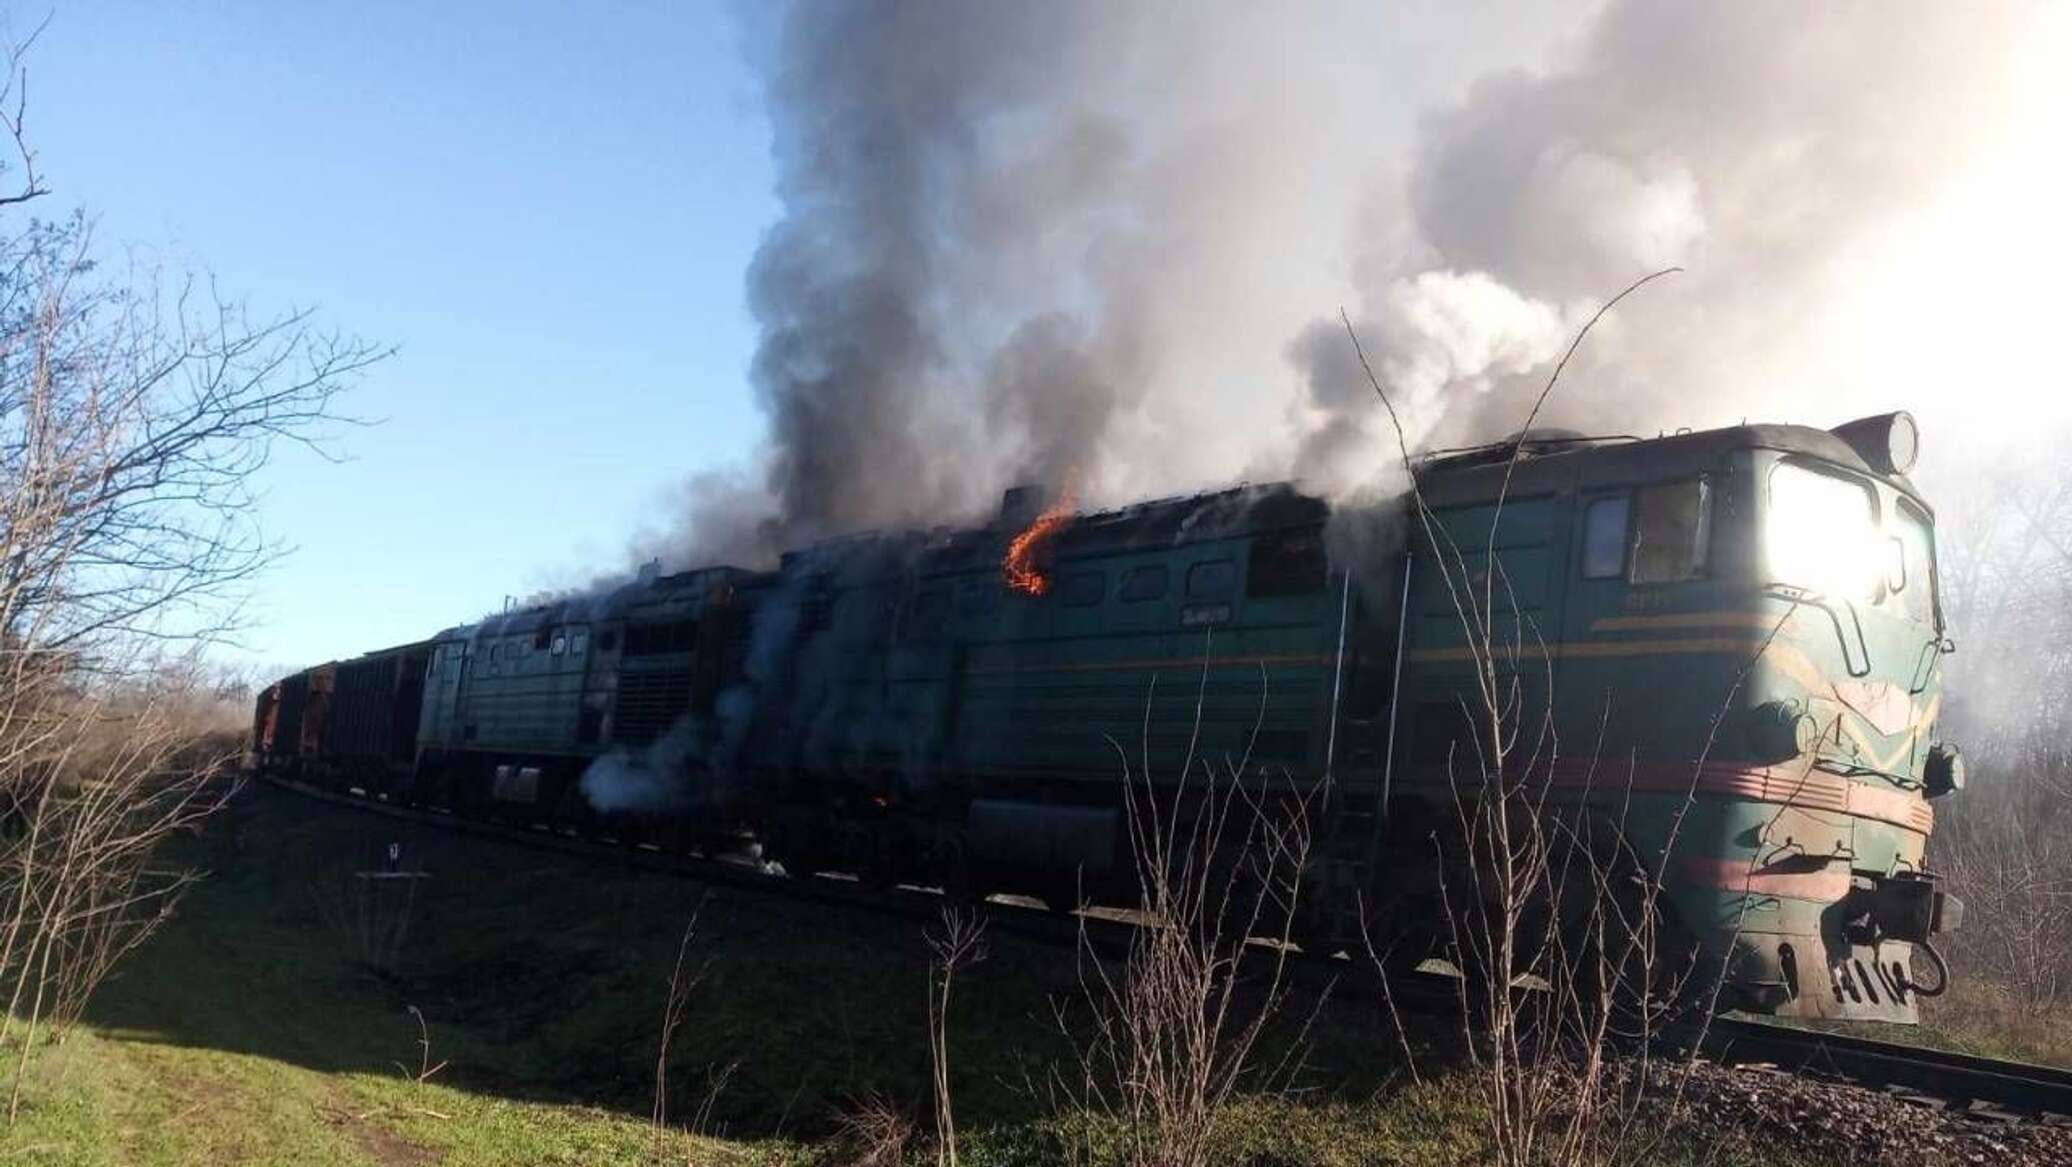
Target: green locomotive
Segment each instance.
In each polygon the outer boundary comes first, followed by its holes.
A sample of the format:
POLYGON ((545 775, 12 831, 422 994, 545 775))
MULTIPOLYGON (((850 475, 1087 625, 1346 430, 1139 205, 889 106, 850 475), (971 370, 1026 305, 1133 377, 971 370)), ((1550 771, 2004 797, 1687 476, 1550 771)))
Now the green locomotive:
POLYGON ((1422 461, 1410 503, 1337 511, 1286 486, 1251 487, 1088 514, 1043 509, 1032 491, 1013 491, 986 527, 848 538, 789 553, 774 571, 704 568, 450 629, 427 641, 296 674, 261 694, 255 727, 257 764, 378 796, 669 847, 751 847, 795 874, 827 870, 951 889, 1128 902, 1135 890, 1122 793, 1124 766, 1176 791, 1186 759, 1233 760, 1259 789, 1320 790, 1301 926, 1305 945, 1343 946, 1379 929, 1414 960, 1443 942, 1432 843, 1475 781, 1476 696, 1494 692, 1533 745, 1521 767, 1549 810, 1610 822, 1623 853, 1660 884, 1669 931, 1724 982, 1720 1005, 1770 1013, 1910 1021, 1948 973, 1915 982, 1915 949, 1940 968, 1931 940, 1962 914, 1922 865, 1934 798, 1962 786, 1961 758, 1936 738, 1943 653, 1931 511, 1907 478, 1916 439, 1911 418, 1897 413, 1837 427, 1747 426, 1644 440, 1541 435, 1422 461))

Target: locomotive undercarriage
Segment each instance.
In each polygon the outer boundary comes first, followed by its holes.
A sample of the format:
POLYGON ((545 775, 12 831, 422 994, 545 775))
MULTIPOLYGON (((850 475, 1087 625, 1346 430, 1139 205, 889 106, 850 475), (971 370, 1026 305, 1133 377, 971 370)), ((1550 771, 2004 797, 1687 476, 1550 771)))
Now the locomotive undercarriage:
MULTIPOLYGON (((939 784, 922 798, 901 799, 890 784, 791 780, 768 805, 736 808, 731 816, 595 810, 580 790, 584 756, 427 751, 414 767, 374 760, 301 760, 273 767, 284 776, 476 819, 558 830, 660 850, 773 861, 795 877, 838 872, 872 886, 916 885, 970 902, 996 893, 1032 897, 1060 911, 1091 904, 1129 909, 1142 901, 1125 808, 1089 801, 1086 788, 1066 783, 939 784)), ((1882 878, 1859 875, 1845 897, 1831 901, 1741 895, 1665 882, 1646 975, 1650 994, 1677 993, 1718 1007, 1772 1015, 1913 1022, 1919 997, 1939 992, 1946 970, 1915 980, 1915 949, 1933 933, 1955 927, 1963 905, 1936 891, 1929 877, 1882 878), (1709 928, 1691 930, 1685 919, 1709 921, 1709 928)), ((1473 881, 1456 862, 1389 862, 1378 879, 1372 861, 1348 861, 1342 843, 1371 825, 1371 805, 1352 797, 1314 828, 1300 911, 1288 932, 1307 952, 1340 952, 1404 972, 1434 957, 1462 966, 1461 938, 1480 924, 1462 892, 1473 881)), ((1457 838, 1447 845, 1441 808, 1418 798, 1392 802, 1376 855, 1461 855, 1457 838)), ((1579 932, 1579 907, 1528 911, 1518 946, 1522 965, 1535 957, 1553 931, 1579 932)), ((1250 913, 1258 889, 1240 887, 1227 912, 1250 913)), ((1204 811, 1197 794, 1175 821, 1193 824, 1204 811)), ((1258 922, 1277 935, 1283 919, 1268 911, 1258 922)))
MULTIPOLYGON (((773 860, 794 876, 842 873, 869 885, 921 885, 971 903, 998 892, 1035 898, 1059 911, 1091 904, 1135 909, 1141 894, 1124 806, 1092 802, 1070 784, 943 784, 922 798, 901 801, 890 786, 794 780, 777 799, 730 817, 595 810, 580 793, 581 757, 431 751, 414 768, 369 759, 276 765, 288 777, 486 821, 568 831, 632 846, 773 860)), ((1947 970, 1915 979, 1916 949, 1934 932, 1951 930, 1963 908, 1924 877, 1859 878, 1841 901, 1758 899, 1665 882, 1644 991, 1773 1016, 1916 1022, 1920 997, 1938 992, 1947 970), (1685 927, 1684 917, 1711 919, 1709 930, 1685 927)), ((1472 883, 1458 863, 1393 861, 1379 880, 1367 864, 1350 864, 1332 850, 1345 822, 1318 826, 1298 917, 1288 930, 1305 951, 1341 951, 1403 973, 1434 957, 1463 967, 1462 930, 1479 927, 1460 889, 1472 883)), ((1380 845, 1386 854, 1441 854, 1435 833, 1445 820, 1429 801, 1394 801, 1380 845)), ((1554 930, 1580 931, 1572 908, 1528 913, 1518 950, 1527 961, 1554 930)), ((1197 795, 1178 820, 1189 824, 1203 810, 1197 795)), ((1259 924, 1276 934, 1284 921, 1268 911, 1259 924)), ((1254 909, 1242 888, 1229 913, 1254 909)), ((1366 825, 1355 797, 1355 822, 1366 825)))

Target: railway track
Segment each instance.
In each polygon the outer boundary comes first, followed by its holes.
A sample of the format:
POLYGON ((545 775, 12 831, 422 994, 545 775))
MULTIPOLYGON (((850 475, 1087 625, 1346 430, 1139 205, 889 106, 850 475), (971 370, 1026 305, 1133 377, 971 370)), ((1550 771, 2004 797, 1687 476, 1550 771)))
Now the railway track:
MULTIPOLYGON (((796 878, 766 871, 752 862, 733 857, 668 852, 650 845, 593 839, 569 831, 464 818, 442 810, 413 807, 358 793, 345 793, 274 775, 254 774, 269 785, 317 800, 400 820, 551 851, 587 857, 640 869, 680 875, 718 886, 736 887, 810 901, 916 919, 932 918, 944 902, 936 892, 902 885, 887 893, 876 892, 852 880, 821 877, 796 878)), ((1045 910, 991 902, 988 906, 1011 914, 1016 922, 1009 930, 1044 940, 1078 930, 1075 919, 1045 910)))
MULTIPOLYGON (((796 877, 767 871, 743 858, 665 851, 648 844, 627 845, 540 826, 522 826, 464 818, 445 811, 408 806, 361 794, 341 792, 274 775, 256 774, 257 778, 273 786, 309 798, 407 822, 660 873, 672 874, 706 883, 923 922, 935 920, 946 902, 938 890, 902 884, 880 892, 849 878, 827 876, 796 877)), ((989 928, 1045 944, 1070 947, 1085 940, 1104 953, 1124 950, 1135 927, 1124 914, 1099 909, 1067 913, 994 897, 986 902, 989 928)))
MULTIPOLYGON (((2072 1124, 2072 1071, 1732 1016, 1713 1017, 1695 1042, 1700 1055, 1725 1065, 1766 1064, 1800 1074, 1849 1082, 1927 1104, 1991 1119, 2044 1121, 2072 1124)), ((685 877, 707 883, 921 921, 936 917, 944 901, 936 891, 903 885, 882 893, 847 879, 778 875, 736 858, 665 852, 648 845, 628 846, 549 829, 480 821, 358 794, 333 791, 279 776, 257 775, 271 785, 310 798, 408 822, 685 877)), ((988 901, 989 927, 1041 943, 1066 946, 1086 941, 1103 951, 1123 951, 1136 924, 1098 910, 1064 913, 997 900, 988 901)), ((1389 981, 1396 1007, 1427 1014, 1457 1009, 1457 984, 1447 975, 1425 972, 1389 981)), ((1346 958, 1310 958, 1299 963, 1336 975, 1350 970, 1346 958)), ((1694 1040, 1687 1034, 1669 1040, 1680 1051, 1688 1051, 1694 1040)))
POLYGON ((1699 1050, 1706 1056, 1728 1065, 1769 1064, 1797 1073, 1852 1082, 1928 1104, 1998 1119, 2039 1118, 2072 1124, 2072 1071, 1724 1015, 1712 1019, 1699 1050))

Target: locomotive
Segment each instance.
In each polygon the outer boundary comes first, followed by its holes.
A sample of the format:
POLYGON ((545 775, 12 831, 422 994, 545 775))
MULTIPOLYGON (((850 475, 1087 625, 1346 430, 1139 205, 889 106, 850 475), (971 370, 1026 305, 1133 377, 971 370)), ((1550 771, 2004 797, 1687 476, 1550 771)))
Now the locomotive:
POLYGON ((1415 958, 1440 949, 1431 831, 1456 813, 1470 695, 1495 676, 1560 745, 1538 761, 1550 805, 1617 810, 1615 831, 1661 889, 1661 912, 1720 984, 1718 1006, 1770 1014, 1909 1022, 1949 978, 1933 939, 1959 923, 1962 906, 1923 865, 1935 799, 1963 787, 1962 756, 1937 737, 1942 655, 1952 650, 1938 602, 1932 510, 1907 477, 1919 442, 1913 419, 1899 412, 1837 426, 1747 425, 1638 440, 1540 432, 1419 460, 1412 493, 1391 506, 1334 508, 1287 485, 1241 488, 1081 514, 1015 489, 985 526, 847 537, 788 552, 772 571, 707 566, 497 616, 281 679, 258 696, 255 767, 392 801, 669 849, 746 850, 794 875, 839 871, 873 884, 918 883, 969 896, 1016 891, 1062 906, 1133 893, 1125 771, 1177 792, 1188 758, 1236 759, 1233 781, 1323 789, 1303 878, 1303 945, 1346 946, 1380 924, 1415 958), (1465 619, 1462 591, 1496 596, 1495 619, 1465 619))

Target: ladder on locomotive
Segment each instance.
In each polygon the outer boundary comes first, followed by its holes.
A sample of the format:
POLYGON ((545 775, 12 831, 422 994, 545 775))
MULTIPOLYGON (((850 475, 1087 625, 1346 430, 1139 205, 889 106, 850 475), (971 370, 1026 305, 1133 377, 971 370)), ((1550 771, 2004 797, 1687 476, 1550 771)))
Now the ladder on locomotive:
POLYGON ((1325 876, 1321 886, 1326 898, 1324 917, 1327 945, 1332 950, 1342 947, 1357 960, 1365 954, 1365 934, 1361 918, 1362 912, 1371 910, 1372 878, 1376 869, 1382 824, 1379 793, 1369 791, 1331 791, 1321 858, 1325 876))

